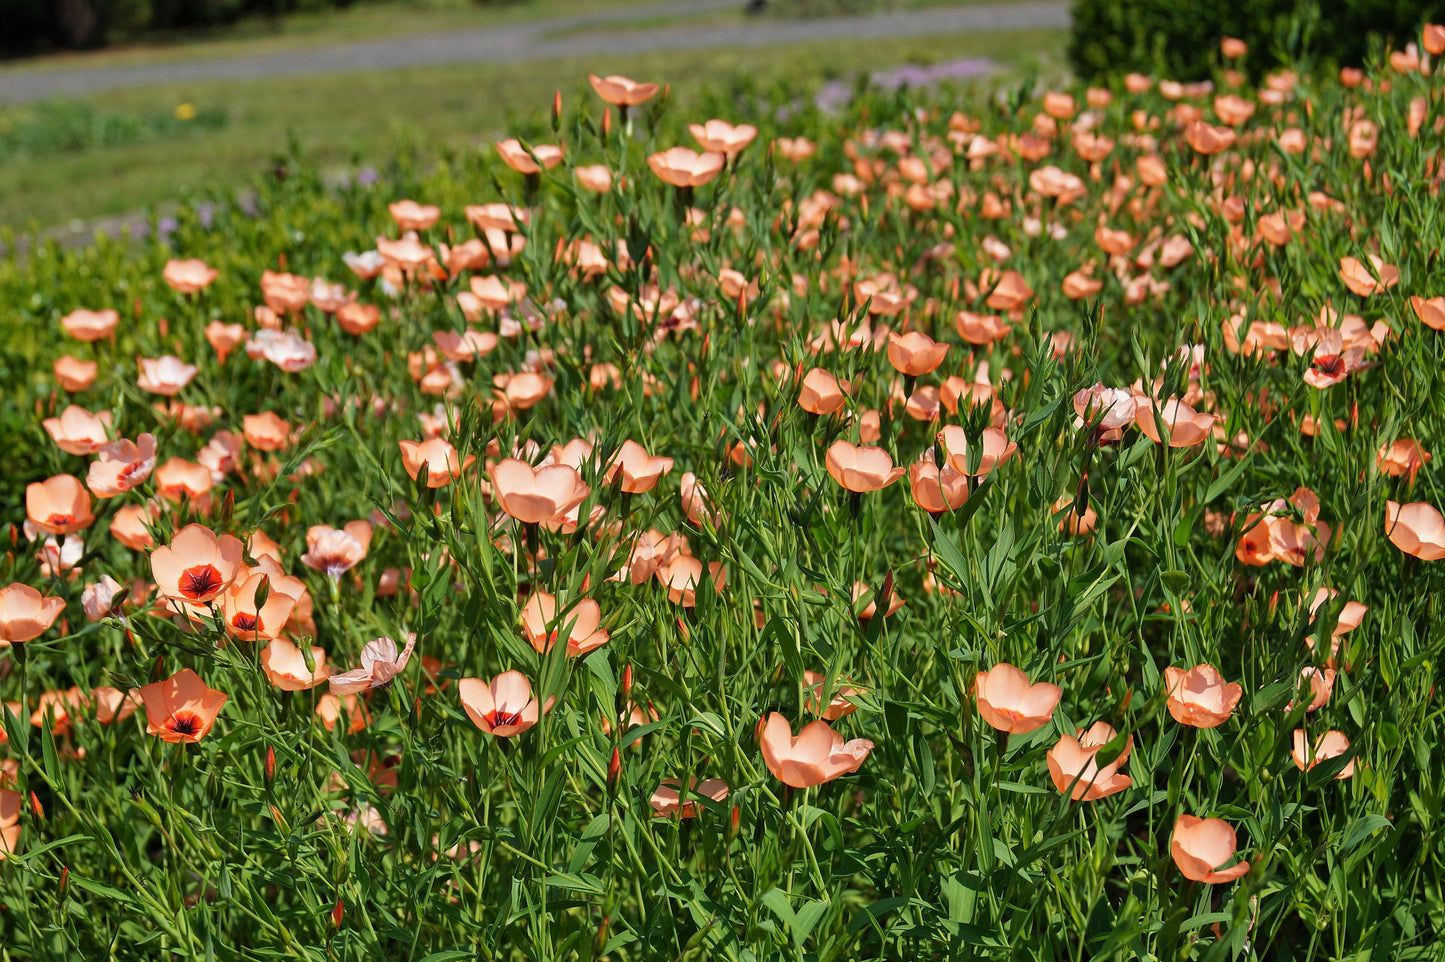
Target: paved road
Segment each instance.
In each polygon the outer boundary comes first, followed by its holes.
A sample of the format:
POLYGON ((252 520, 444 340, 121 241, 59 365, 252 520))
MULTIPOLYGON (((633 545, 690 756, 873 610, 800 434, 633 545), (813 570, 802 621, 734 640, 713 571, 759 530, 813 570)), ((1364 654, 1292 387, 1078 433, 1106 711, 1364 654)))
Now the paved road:
POLYGON ((243 80, 370 71, 479 62, 491 63, 569 58, 596 54, 621 55, 664 50, 772 46, 819 40, 918 36, 1040 28, 1065 28, 1070 24, 1069 3, 1050 0, 967 5, 802 21, 762 19, 732 24, 679 25, 650 29, 626 30, 626 21, 708 13, 737 8, 743 0, 680 0, 605 13, 333 45, 319 48, 211 59, 119 66, 0 70, 0 103, 22 103, 59 95, 77 95, 123 88, 213 80, 243 80))

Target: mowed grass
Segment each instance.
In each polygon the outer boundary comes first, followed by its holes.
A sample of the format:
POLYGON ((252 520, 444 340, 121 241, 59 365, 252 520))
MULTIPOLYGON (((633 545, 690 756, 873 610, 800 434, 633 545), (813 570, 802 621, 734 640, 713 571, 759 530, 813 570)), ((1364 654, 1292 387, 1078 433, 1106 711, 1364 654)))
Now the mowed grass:
POLYGON ((588 72, 622 72, 638 78, 688 79, 673 91, 685 103, 691 91, 741 75, 762 87, 789 77, 826 79, 909 63, 933 63, 959 57, 990 57, 1009 70, 1036 69, 1045 74, 1062 71, 1063 32, 1042 30, 993 34, 817 43, 786 48, 674 52, 523 64, 454 66, 263 81, 190 83, 121 91, 89 99, 97 109, 144 114, 185 104, 226 110, 230 120, 224 128, 171 139, 19 161, 0 168, 0 223, 20 232, 135 210, 211 187, 237 187, 270 167, 293 138, 313 161, 324 167, 362 164, 390 156, 398 139, 428 157, 490 143, 514 115, 547 100, 558 87, 566 97, 580 97, 588 72))

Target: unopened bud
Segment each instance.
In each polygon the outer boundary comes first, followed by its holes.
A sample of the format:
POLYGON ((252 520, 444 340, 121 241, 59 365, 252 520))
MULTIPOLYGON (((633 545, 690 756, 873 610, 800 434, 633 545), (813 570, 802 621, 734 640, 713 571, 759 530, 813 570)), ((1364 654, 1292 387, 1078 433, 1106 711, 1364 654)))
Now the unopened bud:
POLYGON ((621 762, 619 750, 614 746, 608 767, 607 778, 607 786, 609 795, 615 795, 620 777, 621 762))
POLYGON ((739 833, 740 827, 740 808, 734 804, 730 813, 727 831, 727 840, 730 842, 736 838, 739 833))
POLYGON ((562 97, 560 90, 554 91, 554 98, 552 103, 551 116, 552 126, 555 133, 560 127, 562 112, 562 97))
POLYGON ((35 792, 31 791, 29 797, 30 805, 34 815, 37 820, 43 821, 45 816, 44 810, 35 792))
POLYGON ((594 938, 592 956, 596 958, 601 956, 607 944, 608 936, 610 925, 610 916, 604 916, 598 928, 594 938))
POLYGON ((622 692, 624 699, 630 699, 630 696, 633 683, 633 669, 630 663, 624 667, 622 678, 622 692))
POLYGON ((331 919, 333 927, 339 929, 342 922, 344 911, 344 899, 338 898, 331 913, 331 919))
POLYGON ((602 121, 602 133, 604 138, 610 136, 612 125, 612 113, 610 107, 604 110, 602 121))
POLYGON ((68 866, 63 866, 58 883, 57 890, 57 898, 64 898, 68 888, 68 883, 69 871, 68 866))
POLYGON ((264 775, 267 788, 269 789, 274 781, 276 761, 274 747, 268 745, 265 759, 264 768, 264 775))

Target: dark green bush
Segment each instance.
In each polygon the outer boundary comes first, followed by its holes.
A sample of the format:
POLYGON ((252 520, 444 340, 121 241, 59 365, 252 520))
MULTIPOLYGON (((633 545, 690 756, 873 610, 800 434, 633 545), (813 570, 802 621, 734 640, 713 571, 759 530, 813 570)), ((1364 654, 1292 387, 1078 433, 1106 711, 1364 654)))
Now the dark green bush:
POLYGON ((1069 56, 1077 74, 1092 79, 1136 70, 1184 80, 1205 78, 1218 61, 1219 40, 1227 36, 1242 38, 1251 45, 1245 68, 1255 77, 1281 64, 1361 65, 1374 38, 1386 39, 1398 47, 1417 37, 1421 24, 1445 16, 1445 4, 1438 0, 1326 0, 1322 4, 1298 0, 1125 0, 1075 0, 1069 56))

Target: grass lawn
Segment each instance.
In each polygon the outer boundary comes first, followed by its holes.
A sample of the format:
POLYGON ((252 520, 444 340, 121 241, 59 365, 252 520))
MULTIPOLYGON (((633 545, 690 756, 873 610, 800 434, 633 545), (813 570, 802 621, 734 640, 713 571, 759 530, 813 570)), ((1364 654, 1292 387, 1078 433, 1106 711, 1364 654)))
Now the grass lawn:
POLYGON ((987 56, 1009 67, 1035 66, 1045 73, 1062 71, 1062 32, 1023 31, 985 35, 829 42, 780 49, 694 51, 530 64, 451 66, 376 73, 232 83, 208 82, 119 91, 89 99, 99 113, 155 114, 188 102, 200 109, 223 109, 230 118, 224 127, 163 140, 37 157, 5 164, 0 170, 0 223, 18 230, 134 210, 210 185, 237 186, 263 169, 294 134, 312 159, 329 167, 390 157, 398 140, 411 141, 426 155, 485 143, 503 130, 512 114, 534 111, 559 86, 565 96, 579 96, 588 72, 616 72, 674 83, 674 95, 683 99, 714 81, 743 74, 762 87, 787 78, 825 78, 912 62, 929 63, 958 57, 987 56))

